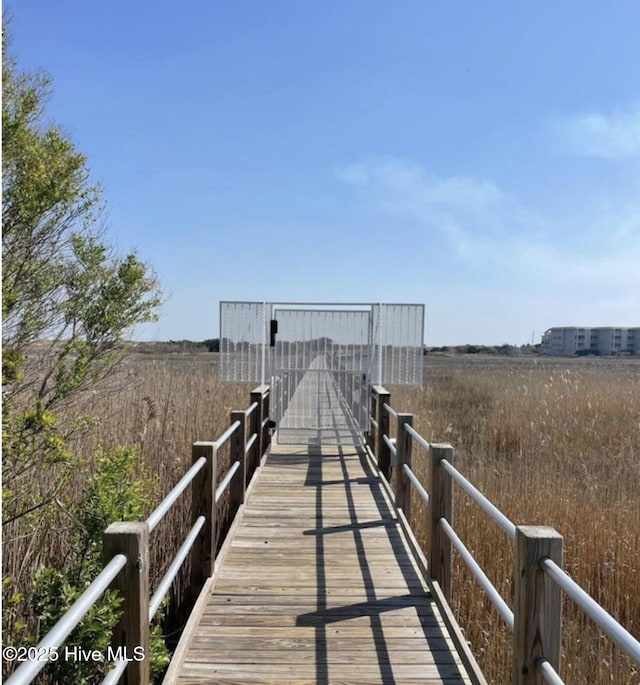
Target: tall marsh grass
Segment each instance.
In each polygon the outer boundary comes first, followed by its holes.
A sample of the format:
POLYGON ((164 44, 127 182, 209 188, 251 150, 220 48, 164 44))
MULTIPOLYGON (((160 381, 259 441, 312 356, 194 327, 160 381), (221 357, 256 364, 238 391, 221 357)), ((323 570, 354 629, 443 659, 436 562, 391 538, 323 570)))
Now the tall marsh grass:
MULTIPOLYGON (((391 388, 391 401, 396 410, 413 413, 416 429, 433 442, 450 442, 455 448, 456 466, 516 524, 552 525, 564 536, 564 566, 571 576, 635 636, 640 636, 640 362, 634 360, 515 359, 439 358, 428 357, 424 388, 391 388)), ((630 685, 640 682, 640 672, 569 600, 565 599, 561 675, 567 683, 630 685)), ((454 552, 453 607, 489 682, 500 684, 510 681, 511 635, 462 562, 454 552)), ((454 484, 454 518, 456 530, 509 604, 513 599, 513 551, 507 536, 454 484)), ((412 524, 422 542, 426 539, 426 518, 421 502, 413 502, 412 524)), ((428 482, 425 455, 414 447, 414 464, 428 482)))
MULTIPOLYGON (((421 388, 391 388, 391 402, 396 410, 414 413, 414 427, 432 442, 450 442, 455 448, 456 466, 516 524, 553 525, 565 538, 565 567, 574 579, 636 636, 640 636, 640 363, 636 360, 554 360, 550 359, 450 358, 427 357, 426 384, 421 388)), ((158 503, 191 465, 191 444, 197 440, 213 440, 229 425, 229 410, 247 408, 251 386, 228 385, 218 382, 216 354, 177 354, 157 356, 135 355, 123 366, 111 393, 90 393, 82 399, 83 410, 99 417, 96 426, 73 446, 88 457, 59 498, 64 503, 79 497, 93 468, 91 457, 96 447, 136 443, 141 449, 141 460, 158 484, 153 500, 158 503)), ((561 674, 568 684, 629 685, 640 683, 640 673, 569 601, 565 601, 561 674)), ((499 685, 510 681, 510 634, 467 570, 454 553, 453 606, 489 682, 499 685)), ((454 527, 508 603, 512 598, 513 553, 507 537, 460 489, 454 489, 454 527)), ((53 525, 50 518, 38 544, 15 528, 3 540, 3 575, 15 576, 41 564, 63 564, 73 524, 61 509, 53 525)), ((158 581, 186 535, 190 524, 189 497, 187 492, 151 536, 152 585, 158 581)), ((176 583, 166 629, 177 638, 186 615, 176 609, 188 593, 188 564, 176 583)), ((413 500, 412 523, 419 539, 426 544, 426 514, 420 500, 413 500)), ((425 455, 414 446, 414 466, 428 485, 425 455)), ((228 453, 223 449, 219 463, 220 475, 228 469, 228 453)))
MULTIPOLYGON (((138 445, 141 453, 140 471, 150 475, 156 489, 149 498, 155 507, 191 466, 191 444, 198 440, 214 440, 228 427, 230 410, 247 408, 251 386, 222 384, 218 381, 217 354, 202 354, 133 355, 122 364, 116 376, 110 379, 109 385, 88 393, 78 400, 81 411, 97 417, 96 425, 72 443, 74 453, 82 456, 81 464, 73 473, 64 490, 58 494, 57 502, 37 526, 26 534, 18 521, 3 532, 3 576, 12 578, 12 591, 26 596, 32 573, 42 565, 63 569, 77 523, 72 516, 74 503, 81 502, 89 479, 97 467, 93 458, 98 447, 110 448, 128 444, 138 445)), ((191 527, 189 487, 151 535, 150 554, 151 584, 153 588, 162 577, 191 527)), ((188 586, 189 566, 187 561, 174 586, 165 624, 172 644, 178 636, 187 612, 183 600, 190 595, 188 586)), ((219 477, 229 468, 229 454, 227 445, 218 456, 219 477)), ((224 497, 220 504, 219 527, 226 526, 224 497)), ((33 624, 27 605, 22 605, 21 619, 33 624)), ((38 475, 44 487, 49 476, 43 471, 38 475)), ((70 413, 79 410, 77 406, 68 408, 70 413)))

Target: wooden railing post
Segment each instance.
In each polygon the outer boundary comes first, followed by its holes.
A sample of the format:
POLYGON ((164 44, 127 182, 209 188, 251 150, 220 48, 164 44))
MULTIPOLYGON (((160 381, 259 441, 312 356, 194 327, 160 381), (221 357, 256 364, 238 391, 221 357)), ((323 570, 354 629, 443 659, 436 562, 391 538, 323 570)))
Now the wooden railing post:
POLYGON ((238 471, 232 479, 229 487, 230 493, 229 508, 230 506, 230 518, 235 517, 236 513, 245 500, 246 480, 246 460, 245 456, 246 434, 246 413, 242 410, 232 410, 230 414, 230 425, 238 421, 240 425, 233 434, 230 439, 230 466, 237 461, 241 464, 238 471))
POLYGON ((150 674, 149 629, 149 525, 145 522, 117 522, 111 524, 103 534, 103 556, 106 563, 117 554, 124 554, 127 559, 127 564, 114 580, 111 587, 119 591, 123 599, 122 607, 123 613, 113 632, 112 643, 115 651, 130 660, 126 669, 124 682, 128 685, 149 685, 150 674), (144 659, 137 660, 136 656, 142 651, 144 659))
POLYGON ((446 599, 450 603, 451 595, 452 544, 440 525, 440 519, 444 518, 453 526, 453 483, 451 477, 440 466, 441 460, 446 460, 453 465, 453 446, 446 444, 432 444, 430 452, 431 458, 431 489, 429 503, 430 534, 429 539, 429 564, 431 577, 438 582, 446 599))
POLYGON ((378 467, 388 481, 390 477, 390 450, 382 436, 385 435, 389 436, 389 414, 384 408, 384 404, 390 404, 390 394, 381 386, 377 386, 373 389, 376 394, 376 412, 374 417, 378 425, 375 436, 375 453, 378 463, 378 467))
POLYGON ((538 564, 543 557, 548 557, 558 565, 562 567, 563 547, 563 537, 552 528, 541 526, 517 526, 516 531, 514 582, 514 620, 512 685, 536 685, 545 682, 536 667, 537 660, 544 657, 558 673, 560 668, 562 607, 561 589, 544 572, 538 564))
POLYGON ((262 392, 257 388, 250 392, 250 405, 257 403, 257 407, 252 412, 249 419, 249 430, 248 428, 249 437, 254 434, 257 436, 251 449, 249 455, 247 455, 248 463, 247 485, 260 463, 261 453, 261 444, 262 432, 261 428, 262 418, 262 392))
POLYGON ((404 429, 405 425, 413 426, 413 415, 406 413, 398 413, 397 418, 397 434, 396 447, 397 461, 396 484, 396 505, 401 508, 407 520, 410 521, 411 499, 411 484, 403 468, 405 464, 410 468, 412 461, 412 441, 411 437, 404 429))
POLYGON ((191 567, 191 580, 190 584, 192 599, 197 597, 206 579, 213 575, 217 541, 216 537, 217 533, 215 495, 217 476, 217 454, 214 442, 195 442, 192 446, 192 463, 205 456, 206 462, 204 466, 198 473, 192 482, 192 493, 191 516, 193 524, 202 514, 206 519, 204 526, 193 547, 191 567))
MULTIPOLYGON (((372 451, 377 461, 376 444, 377 446, 377 430, 373 423, 370 420, 368 421, 370 430, 367 436, 367 443, 372 451)), ((370 386, 368 391, 370 400, 370 417, 374 420, 376 420, 377 412, 377 406, 378 402, 376 393, 373 386, 370 386)))
POLYGON ((268 426, 263 426, 264 421, 269 417, 269 400, 271 392, 270 386, 266 385, 260 385, 251 392, 251 403, 258 402, 258 407, 253 412, 250 427, 249 435, 256 433, 258 437, 255 444, 255 457, 254 464, 251 466, 252 472, 259 466, 260 460, 266 451, 270 443, 270 438, 268 426))
MULTIPOLYGON (((363 372, 360 390, 360 414, 358 418, 361 425, 371 428, 369 421, 370 409, 370 398, 371 394, 370 387, 367 376, 363 372)), ((371 441, 370 432, 366 432, 366 438, 367 444, 371 447, 371 441)))
MULTIPOLYGON (((271 392, 274 389, 266 385, 262 387, 262 398, 261 403, 262 407, 261 416, 261 426, 270 415, 271 392)), ((260 456, 262 457, 267 450, 271 442, 271 436, 268 425, 266 424, 262 427, 261 440, 261 451, 260 456)))

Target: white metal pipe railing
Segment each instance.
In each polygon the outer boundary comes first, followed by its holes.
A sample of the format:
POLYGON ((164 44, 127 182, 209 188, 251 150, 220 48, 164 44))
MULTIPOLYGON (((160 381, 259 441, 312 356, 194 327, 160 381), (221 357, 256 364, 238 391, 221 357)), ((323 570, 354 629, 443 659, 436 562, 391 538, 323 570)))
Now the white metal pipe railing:
POLYGON ((108 672, 106 676, 102 682, 102 685, 118 685, 123 674, 127 667, 128 663, 127 659, 122 659, 114 663, 114 667, 108 672))
POLYGON ((149 532, 153 530, 168 511, 206 463, 206 458, 203 456, 198 459, 156 508, 149 516, 146 521, 149 526, 149 532))
POLYGON ((383 434, 383 439, 389 448, 392 454, 395 456, 397 455, 397 451, 395 441, 387 436, 386 434, 383 434))
MULTIPOLYGON (((57 650, 72 631, 84 617, 97 600, 106 590, 128 561, 124 554, 116 554, 101 572, 41 641, 35 646, 36 654, 44 654, 57 650)), ((26 685, 47 665, 47 660, 30 660, 25 662, 5 681, 7 685, 26 685)))
POLYGON ((240 426, 240 421, 235 421, 214 443, 215 449, 220 449, 225 443, 234 433, 240 426))
POLYGON ((427 450, 430 450, 431 446, 429 442, 418 433, 413 427, 406 423, 404 425, 404 430, 415 440, 422 446, 427 450))
POLYGON ((422 500, 428 505, 429 499, 429 494, 412 471, 407 464, 403 464, 403 470, 415 488, 422 500))
POLYGON ((257 433, 253 433, 247 442, 244 449, 245 455, 248 453, 253 445, 257 438, 257 433))
POLYGON ((226 489, 229 485, 234 475, 240 466, 240 461, 235 461, 232 465, 224 478, 218 486, 215 492, 215 503, 217 504, 222 495, 226 489))
MULTIPOLYGON (((123 554, 116 554, 105 566, 99 574, 48 633, 34 648, 34 653, 43 654, 57 650, 126 565, 127 557, 123 554)), ((206 520, 205 516, 199 516, 151 599, 149 609, 149 621, 152 620, 203 526, 206 520)), ((155 529, 162 519, 206 463, 206 457, 200 457, 154 510, 146 520, 150 532, 155 529)), ((48 663, 47 659, 27 660, 12 673, 5 682, 9 685, 28 685, 48 663)), ((127 660, 118 660, 107 674, 102 685, 117 685, 127 666, 127 660)), ((215 501, 217 503, 240 466, 240 462, 236 460, 216 490, 215 501)), ((235 421, 213 444, 215 450, 219 449, 235 432, 241 425, 240 421, 235 421)), ((249 451, 259 436, 254 432, 245 446, 245 454, 249 451)), ((253 402, 245 412, 246 417, 250 415, 259 407, 259 402, 253 402)), ((261 423, 262 429, 269 421, 268 417, 261 423)), ((268 389, 263 398, 271 394, 268 389)))
POLYGON ((397 418, 398 414, 389 404, 385 403, 383 405, 383 410, 387 411, 387 413, 388 413, 395 418, 397 418))
POLYGON ((536 661, 536 667, 542 676, 545 682, 551 685, 565 685, 564 681, 560 677, 547 659, 541 658, 536 661))
POLYGON ((374 418, 375 417, 371 416, 369 418, 370 422, 374 427, 377 430, 379 428, 379 424, 378 423, 374 418))
MULTIPOLYGON (((619 623, 556 564, 550 558, 546 557, 540 560, 539 565, 556 583, 603 631, 620 649, 636 663, 640 665, 640 642, 619 623)), ((439 524, 512 632, 515 620, 513 613, 446 519, 441 518, 439 524)), ((516 526, 484 495, 448 461, 442 459, 439 464, 509 536, 514 542, 516 537, 516 526)), ((564 685, 563 681, 547 659, 542 658, 537 661, 536 666, 544 680, 551 685, 564 685)), ((429 495, 408 465, 404 464, 403 470, 424 501, 429 502, 429 495)), ((430 443, 408 424, 404 424, 403 428, 409 435, 426 449, 431 449, 430 443)), ((386 435, 382 435, 384 440, 395 455, 395 442, 386 435)), ((397 417, 397 413, 385 402, 383 409, 397 417)), ((371 423, 378 429, 378 423, 370 416, 371 423)), ((376 390, 372 388, 374 395, 376 390)))
POLYGON ((150 600, 149 609, 149 622, 153 619, 179 570, 191 549, 196 539, 206 520, 206 516, 199 516, 178 551, 174 559, 150 600))
POLYGON ((458 552, 465 563, 489 598, 511 631, 513 632, 514 622, 514 615, 512 611, 461 540, 446 519, 440 518, 439 524, 458 552))
POLYGON ((439 462, 441 466, 476 502, 509 536, 514 541, 516 537, 516 526, 468 480, 447 461, 443 459, 439 462))
POLYGON ((640 666, 640 643, 586 592, 561 568, 547 556, 539 561, 540 567, 575 603, 587 616, 593 620, 620 649, 640 666))

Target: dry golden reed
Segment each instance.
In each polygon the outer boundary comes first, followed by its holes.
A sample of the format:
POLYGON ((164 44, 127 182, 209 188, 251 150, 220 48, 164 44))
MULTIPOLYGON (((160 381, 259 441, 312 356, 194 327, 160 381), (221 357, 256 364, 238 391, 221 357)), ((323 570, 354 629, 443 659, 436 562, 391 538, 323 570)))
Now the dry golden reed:
MULTIPOLYGON (((640 637, 640 361, 636 359, 442 358, 428 355, 425 388, 392 388, 391 401, 396 410, 414 413, 417 429, 432 442, 450 442, 455 448, 456 466, 516 524, 550 525, 564 536, 564 565, 568 573, 635 636, 640 637)), ((566 683, 630 685, 640 683, 640 669, 617 650, 571 601, 565 598, 561 674, 566 683)), ((453 607, 488 680, 495 685, 510 682, 511 634, 462 562, 454 555, 453 607)), ((454 485, 454 527, 508 603, 512 603, 513 551, 507 536, 461 490, 454 485)), ((427 537, 424 513, 415 503, 413 525, 422 541, 427 537)), ((415 467, 427 473, 423 454, 416 450, 415 467)))
MULTIPOLYGON (((141 472, 150 473, 157 489, 149 496, 156 506, 191 466, 191 444, 197 440, 214 441, 228 426, 231 409, 245 409, 248 405, 251 386, 222 384, 218 381, 217 354, 196 354, 132 355, 122 364, 116 376, 110 379, 109 388, 100 387, 79 399, 78 406, 68 408, 98 417, 95 426, 72 444, 74 452, 82 457, 82 465, 74 471, 64 490, 58 493, 58 506, 49 512, 40 529, 22 535, 19 521, 3 539, 3 575, 16 579, 16 590, 27 590, 31 573, 42 564, 63 568, 76 523, 71 514, 74 502, 80 502, 89 478, 95 470, 93 455, 98 447, 110 448, 119 445, 138 445, 141 452, 141 472)), ((160 580, 191 527, 190 488, 189 487, 152 534, 150 549, 152 588, 160 580)), ((187 561, 173 588, 167 624, 177 633, 184 616, 176 610, 187 593, 189 566, 187 561)), ((222 476, 229 467, 229 452, 226 446, 218 456, 218 476, 222 476)), ((225 526, 225 502, 223 497, 218 525, 225 526)), ((46 485, 47 473, 41 473, 42 486, 46 485)))
MULTIPOLYGON (((457 358, 428 355, 424 388, 390 388, 392 405, 398 410, 413 413, 416 429, 433 442, 450 442, 455 448, 456 466, 516 524, 553 525, 565 538, 565 567, 573 577, 636 637, 640 636, 640 361, 470 357, 457 358)), ((158 487, 153 499, 158 503, 191 465, 191 444, 197 440, 213 440, 228 427, 230 410, 247 408, 251 386, 221 384, 217 374, 217 354, 133 355, 123 366, 111 394, 95 393, 83 398, 83 409, 100 417, 96 427, 74 446, 88 457, 84 468, 78 470, 61 500, 78 496, 93 468, 90 456, 97 445, 139 444, 143 463, 151 470, 158 487)), ((640 672, 570 602, 565 600, 561 675, 568 684, 629 685, 640 683, 640 672)), ((462 563, 454 553, 453 606, 488 680, 496 685, 510 682, 510 633, 462 563)), ((458 487, 454 489, 455 528, 508 603, 512 600, 513 553, 507 537, 458 487)), ((157 582, 190 528, 189 490, 152 534, 151 547, 152 584, 157 582)), ((73 522, 60 515, 57 532, 42 549, 32 550, 29 539, 4 540, 4 573, 12 574, 20 565, 55 564, 64 558, 73 522)), ((419 539, 426 544, 425 511, 416 496, 412 506, 412 523, 419 539)), ((173 590, 174 608, 187 594, 188 563, 173 590)), ((414 466, 428 485, 424 454, 414 447, 414 466)), ((171 608, 169 623, 178 634, 185 617, 171 608)), ((228 467, 228 452, 223 449, 219 463, 220 476, 228 467)))

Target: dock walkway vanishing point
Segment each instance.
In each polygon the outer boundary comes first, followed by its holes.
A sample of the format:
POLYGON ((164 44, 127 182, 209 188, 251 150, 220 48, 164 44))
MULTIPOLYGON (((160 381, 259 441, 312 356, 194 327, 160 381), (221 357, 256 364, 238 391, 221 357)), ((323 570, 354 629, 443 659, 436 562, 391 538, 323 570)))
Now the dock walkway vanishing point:
POLYGON ((337 396, 330 374, 311 373, 298 386, 287 411, 301 427, 305 411, 316 413, 307 425, 337 426, 338 445, 321 444, 281 445, 275 440, 223 549, 213 578, 206 584, 183 635, 164 682, 183 685, 235 683, 362 684, 441 683, 454 684, 475 682, 469 675, 397 517, 391 499, 365 449, 345 440, 345 428, 352 425, 343 403, 321 400, 337 396), (310 394, 321 399, 313 402, 310 394))

